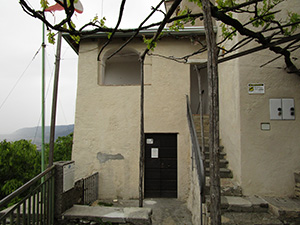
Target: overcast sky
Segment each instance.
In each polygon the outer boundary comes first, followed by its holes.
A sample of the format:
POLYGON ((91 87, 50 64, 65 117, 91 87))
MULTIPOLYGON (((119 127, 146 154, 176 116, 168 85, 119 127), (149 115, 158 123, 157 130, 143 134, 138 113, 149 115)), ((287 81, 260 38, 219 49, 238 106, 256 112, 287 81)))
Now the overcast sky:
MULTIPOLYGON (((28 127, 41 126, 41 63, 42 23, 38 20, 31 17, 26 14, 19 5, 18 0, 9 0, 2 4, 0 19, 1 34, 0 39, 0 65, 1 69, 0 76, 0 134, 7 134, 15 131, 21 128, 28 127)), ((77 56, 71 48, 63 40, 62 47, 61 62, 57 119, 57 125, 74 124, 77 78, 77 56)), ((84 8, 84 13, 76 15, 73 20, 78 27, 90 21, 96 14, 100 17, 105 16, 107 20, 106 25, 110 27, 114 26, 117 20, 121 0, 81 0, 84 8)), ((154 6, 161 0, 127 0, 124 14, 124 18, 121 24, 122 28, 137 27, 150 11, 152 6, 154 6)), ((46 85, 46 125, 50 125, 50 121, 52 98, 52 89, 56 46, 46 43, 46 75, 45 79, 46 85)), ((39 0, 26 0, 30 5, 39 8, 39 0)), ((62 12, 56 12, 54 17, 49 13, 49 17, 58 20, 62 12)), ((161 15, 158 15, 151 20, 154 22, 161 20, 161 15)), ((49 0, 50 4, 54 4, 54 0, 49 0)))

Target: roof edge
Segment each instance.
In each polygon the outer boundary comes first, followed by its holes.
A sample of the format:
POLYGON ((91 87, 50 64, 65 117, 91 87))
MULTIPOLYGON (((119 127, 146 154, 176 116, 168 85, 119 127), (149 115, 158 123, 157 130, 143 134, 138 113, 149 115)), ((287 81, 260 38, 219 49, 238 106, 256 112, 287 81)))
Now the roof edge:
MULTIPOLYGON (((205 35, 205 31, 204 26, 199 26, 197 27, 186 27, 177 31, 171 30, 164 30, 162 36, 180 36, 193 35, 197 35, 201 36, 205 35)), ((70 34, 66 33, 63 33, 63 37, 73 50, 78 54, 79 52, 79 44, 78 44, 72 39, 70 34)), ((84 35, 81 39, 81 40, 88 39, 107 38, 108 35, 107 32, 99 32, 97 33, 88 35, 84 35)), ((148 36, 153 36, 157 31, 157 29, 150 29, 146 30, 141 30, 137 36, 137 37, 148 36)), ((114 35, 115 38, 131 37, 135 34, 135 30, 130 32, 116 32, 114 35)), ((217 27, 214 27, 215 32, 217 31, 217 27)))

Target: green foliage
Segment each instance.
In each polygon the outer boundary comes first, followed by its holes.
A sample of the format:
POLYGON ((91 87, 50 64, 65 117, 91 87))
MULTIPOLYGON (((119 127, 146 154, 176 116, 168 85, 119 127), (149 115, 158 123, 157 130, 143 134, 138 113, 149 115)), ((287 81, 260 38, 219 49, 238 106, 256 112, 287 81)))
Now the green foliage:
POLYGON ((170 26, 169 30, 179 31, 179 29, 183 29, 185 24, 190 22, 193 25, 195 25, 195 18, 189 16, 189 15, 191 12, 186 8, 187 9, 178 12, 177 16, 180 16, 187 15, 187 17, 183 19, 174 21, 172 26, 170 26))
POLYGON ((288 20, 287 24, 291 24, 292 25, 288 28, 286 28, 284 29, 285 35, 292 35, 300 26, 299 24, 296 24, 300 22, 300 15, 299 15, 295 13, 289 12, 288 15, 288 20))
MULTIPOLYGON (((13 142, 9 142, 5 140, 0 143, 0 199, 11 193, 33 178, 40 173, 41 169, 41 155, 39 151, 37 151, 36 146, 29 141, 25 140, 21 140, 13 142)), ((64 137, 60 137, 55 141, 54 148, 54 161, 67 161, 71 159, 72 146, 73 142, 73 133, 72 133, 64 137)), ((48 161, 49 148, 49 144, 46 144, 46 148, 45 155, 48 161)), ((18 200, 16 198, 14 202, 18 200)))
POLYGON ((216 0, 216 1, 218 8, 232 7, 236 5, 235 0, 216 0))
POLYGON ((255 16, 256 17, 251 17, 250 20, 253 21, 252 24, 255 27, 269 26, 271 22, 275 20, 275 12, 270 11, 275 7, 275 6, 283 1, 284 0, 263 0, 263 1, 259 8, 257 8, 257 12, 255 16))
POLYGON ((148 39, 144 36, 143 35, 143 40, 145 44, 146 44, 148 49, 152 51, 154 51, 155 47, 157 46, 157 42, 153 41, 153 38, 148 39))
POLYGON ((31 143, 31 141, 23 140, 12 142, 8 142, 5 140, 0 143, 0 197, 1 199, 7 195, 11 193, 31 179, 40 173, 41 168, 40 157, 40 153, 36 150, 36 146, 31 143))
POLYGON ((193 2, 198 5, 198 6, 202 8, 202 5, 201 0, 189 0, 189 2, 193 2))
MULTIPOLYGON (((253 12, 255 8, 255 11, 252 17, 250 17, 250 21, 253 27, 261 27, 267 29, 272 24, 283 25, 288 24, 292 24, 290 28, 281 29, 284 31, 284 35, 290 35, 295 32, 299 25, 294 23, 300 22, 300 16, 295 13, 289 13, 287 19, 289 21, 283 22, 282 18, 281 20, 276 20, 276 15, 277 11, 274 8, 285 0, 264 0, 258 3, 254 9, 253 5, 247 6, 244 12, 246 13, 248 9, 249 10, 253 12)), ((239 1, 235 0, 216 0, 217 7, 222 10, 223 9, 227 9, 236 6, 241 3, 246 2, 250 0, 244 0, 244 2, 239 1)), ((221 24, 222 32, 222 36, 225 38, 232 39, 235 34, 235 29, 225 24, 221 24)), ((232 18, 232 13, 230 12, 225 13, 232 18)), ((195 0, 189 0, 192 1, 197 1, 195 0)), ((278 6, 277 9, 278 11, 278 6)))
MULTIPOLYGON (((70 133, 69 135, 62 137, 58 137, 55 142, 54 145, 53 161, 55 162, 58 161, 66 161, 71 160, 72 149, 73 141, 73 133, 70 133)), ((46 144, 45 146, 46 152, 45 150, 45 155, 48 156, 49 154, 49 144, 46 144)), ((46 157, 47 161, 48 163, 48 157, 46 157)))
POLYGON ((76 35, 70 35, 70 36, 75 42, 76 43, 78 44, 80 41, 80 36, 76 35))
POLYGON ((52 44, 55 44, 55 34, 51 32, 53 31, 49 30, 48 31, 48 35, 47 33, 48 38, 48 42, 52 44))
POLYGON ((44 9, 48 7, 49 5, 48 1, 46 0, 41 0, 40 3, 42 9, 44 9))

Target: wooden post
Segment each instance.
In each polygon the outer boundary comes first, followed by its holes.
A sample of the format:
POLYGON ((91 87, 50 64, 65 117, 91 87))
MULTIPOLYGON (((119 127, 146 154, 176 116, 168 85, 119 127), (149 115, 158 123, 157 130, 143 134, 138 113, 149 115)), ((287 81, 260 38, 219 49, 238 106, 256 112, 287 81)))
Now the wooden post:
POLYGON ((221 225, 221 215, 220 192, 220 182, 219 159, 219 116, 218 79, 217 56, 217 49, 216 42, 211 13, 211 4, 209 0, 202 0, 204 19, 205 30, 207 46, 208 57, 207 70, 208 76, 209 98, 210 105, 209 109, 210 113, 210 136, 209 140, 210 158, 210 216, 212 225, 221 225))
POLYGON ((53 165, 54 144, 55 135, 56 115, 57 102, 58 88, 59 72, 60 64, 61 46, 61 42, 62 36, 61 32, 58 32, 57 45, 56 59, 55 66, 55 73, 54 82, 53 93, 52 106, 51 125, 50 134, 49 153, 49 167, 53 165))

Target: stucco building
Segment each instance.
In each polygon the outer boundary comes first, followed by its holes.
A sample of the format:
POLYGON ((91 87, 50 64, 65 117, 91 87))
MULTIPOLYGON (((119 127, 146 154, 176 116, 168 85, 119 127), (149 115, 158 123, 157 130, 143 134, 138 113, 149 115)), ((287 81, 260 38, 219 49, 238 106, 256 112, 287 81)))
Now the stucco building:
MULTIPOLYGON (((146 47, 141 36, 153 37, 155 30, 142 33, 122 51, 109 60, 105 59, 118 48, 130 34, 117 34, 113 42, 106 47, 99 62, 97 59, 99 50, 106 40, 108 34, 102 33, 82 39, 78 51, 79 56, 78 71, 78 83, 73 153, 72 158, 76 163, 76 178, 85 177, 95 171, 99 171, 99 198, 138 198, 139 176, 140 126, 140 70, 139 55, 146 47)), ((177 197, 181 199, 186 199, 189 193, 190 177, 190 146, 189 133, 186 115, 186 95, 190 95, 190 81, 191 65, 182 63, 156 56, 147 56, 145 62, 145 124, 146 146, 145 183, 145 197, 177 197)), ((194 39, 204 39, 204 28, 194 27, 181 32, 166 32, 153 53, 154 55, 181 57, 197 50, 199 44, 194 39)), ((205 53, 201 58, 205 60, 205 53)))
MULTIPOLYGON (((268 50, 263 50, 219 65, 220 113, 220 136, 235 182, 240 185, 245 195, 288 196, 294 195, 294 172, 300 169, 300 140, 297 136, 300 132, 300 123, 298 116, 300 97, 299 90, 300 78, 294 74, 289 74, 283 69, 285 65, 284 60, 279 59, 263 67, 259 66, 277 56, 268 50)), ((140 71, 139 54, 143 52, 146 46, 143 42, 143 36, 152 37, 155 29, 143 32, 119 53, 110 59, 106 60, 131 34, 117 34, 112 42, 105 49, 97 62, 97 55, 108 37, 104 32, 82 38, 79 46, 71 44, 79 56, 78 68, 78 83, 73 152, 72 158, 76 163, 76 178, 84 177, 96 171, 99 171, 99 198, 138 198, 139 176, 140 104, 140 71)), ((175 197, 186 201, 190 193, 192 178, 191 142, 186 114, 186 95, 190 96, 193 113, 197 113, 198 106, 196 76, 193 66, 206 61, 206 52, 192 57, 185 63, 180 63, 162 56, 182 57, 198 50, 201 42, 205 41, 203 25, 199 22, 194 26, 179 32, 165 32, 154 51, 145 59, 145 118, 146 152, 144 190, 146 197, 175 197)), ((282 13, 286 13, 291 6, 300 12, 300 1, 284 1, 282 13)), ((206 71, 201 70, 205 102, 205 113, 208 113, 206 71)), ((292 53, 295 58, 299 57, 299 50, 292 53)), ((236 35, 235 40, 241 40, 242 36, 236 35)), ((295 64, 300 68, 300 63, 296 59, 295 64)), ((183 0, 182 7, 187 3, 183 0)))

